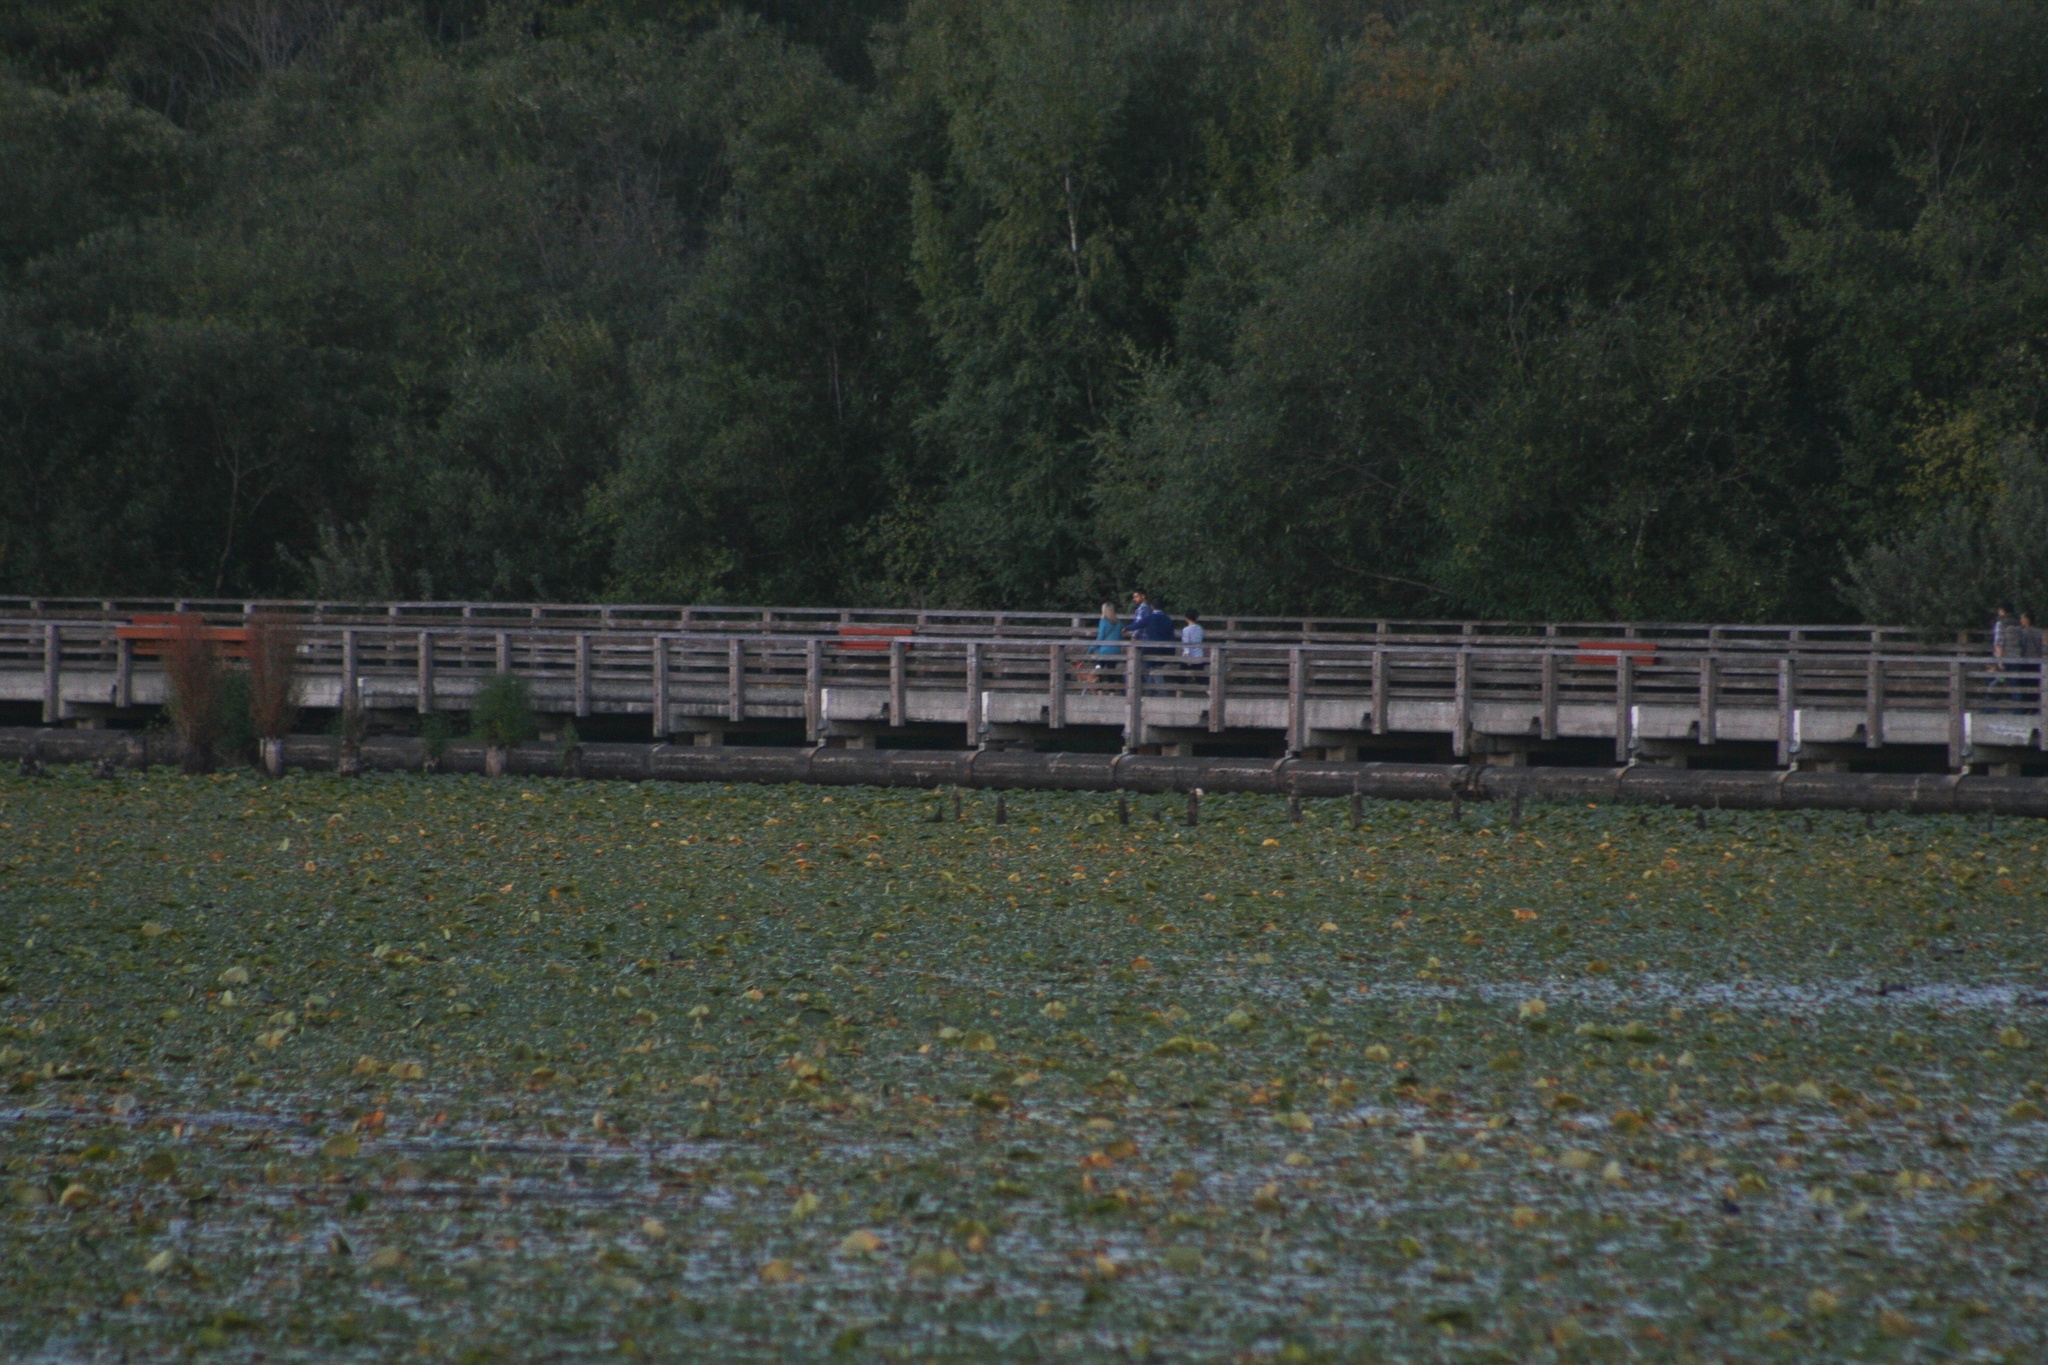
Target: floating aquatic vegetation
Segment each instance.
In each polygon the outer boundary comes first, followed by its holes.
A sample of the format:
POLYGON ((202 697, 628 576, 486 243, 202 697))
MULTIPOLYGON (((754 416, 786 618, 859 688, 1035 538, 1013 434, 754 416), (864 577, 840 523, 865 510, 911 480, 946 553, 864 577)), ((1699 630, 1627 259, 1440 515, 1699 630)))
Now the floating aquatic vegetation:
POLYGON ((0 780, 0 1146, 6 1193, 0 1356, 345 1360, 636 1357, 1514 1360, 2040 1358, 2048 1349, 2039 1221, 2048 1148, 2048 923, 2039 828, 1924 818, 1714 816, 1575 806, 1526 811, 1519 830, 1427 806, 1348 806, 1212 796, 1192 829, 1166 799, 1137 800, 1126 828, 1106 796, 1013 794, 1001 827, 987 798, 882 791, 154 774, 121 782, 0 780))

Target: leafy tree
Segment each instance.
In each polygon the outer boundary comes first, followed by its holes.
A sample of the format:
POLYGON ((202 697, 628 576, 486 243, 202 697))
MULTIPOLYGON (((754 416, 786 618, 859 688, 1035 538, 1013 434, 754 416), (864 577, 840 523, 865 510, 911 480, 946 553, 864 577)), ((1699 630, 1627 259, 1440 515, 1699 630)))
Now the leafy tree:
POLYGON ((2032 592, 2047 273, 2048 10, 2027 1, 1608 0, 1539 9, 1492 0, 354 0, 26 0, 0 20, 0 586, 10 590, 590 596, 1067 605, 1140 578, 1180 607, 1541 616, 1976 618, 1988 595, 2032 592))

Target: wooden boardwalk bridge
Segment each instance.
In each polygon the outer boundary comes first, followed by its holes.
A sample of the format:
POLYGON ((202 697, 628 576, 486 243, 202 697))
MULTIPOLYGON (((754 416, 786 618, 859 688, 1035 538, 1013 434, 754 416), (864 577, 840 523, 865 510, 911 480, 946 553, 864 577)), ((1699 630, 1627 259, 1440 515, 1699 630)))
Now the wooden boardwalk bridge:
POLYGON ((1231 617, 1213 619, 1201 658, 1177 646, 1095 645, 1092 615, 487 603, 337 603, 0 598, 0 712, 47 725, 120 725, 144 722, 167 698, 158 661, 133 640, 136 617, 184 612, 230 628, 263 610, 298 622, 305 706, 330 711, 352 694, 372 724, 401 729, 434 712, 462 712, 492 675, 513 672, 529 681, 537 711, 602 729, 698 744, 778 742, 834 745, 1107 748, 1171 754, 1279 752, 1332 759, 1427 756, 1479 764, 1646 762, 1681 766, 1975 768, 2010 774, 2047 765, 2048 698, 2034 665, 1995 661, 1981 636, 1936 638, 1884 627, 1704 625, 1609 622, 1524 623, 1231 617))

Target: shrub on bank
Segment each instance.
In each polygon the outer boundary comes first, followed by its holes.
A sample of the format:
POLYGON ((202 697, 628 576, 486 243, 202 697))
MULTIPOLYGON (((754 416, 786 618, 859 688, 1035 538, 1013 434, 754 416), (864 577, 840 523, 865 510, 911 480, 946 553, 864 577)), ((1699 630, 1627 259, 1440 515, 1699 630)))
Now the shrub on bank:
POLYGON ((539 727, 532 708, 529 686, 522 678, 509 674, 498 674, 476 695, 471 714, 471 732, 474 739, 490 747, 505 748, 526 742, 538 736, 539 727))

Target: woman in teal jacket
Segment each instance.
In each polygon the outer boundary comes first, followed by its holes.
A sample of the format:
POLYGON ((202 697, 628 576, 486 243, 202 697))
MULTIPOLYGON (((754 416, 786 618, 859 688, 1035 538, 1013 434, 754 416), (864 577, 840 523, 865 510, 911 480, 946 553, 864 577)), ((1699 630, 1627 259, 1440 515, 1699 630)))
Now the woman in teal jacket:
POLYGON ((1101 682, 1108 681, 1115 672, 1122 649, 1123 628, 1112 603, 1101 603, 1094 645, 1090 649, 1090 672, 1084 680, 1084 690, 1099 691, 1101 682))

